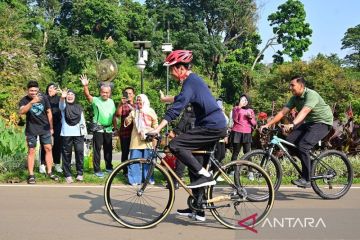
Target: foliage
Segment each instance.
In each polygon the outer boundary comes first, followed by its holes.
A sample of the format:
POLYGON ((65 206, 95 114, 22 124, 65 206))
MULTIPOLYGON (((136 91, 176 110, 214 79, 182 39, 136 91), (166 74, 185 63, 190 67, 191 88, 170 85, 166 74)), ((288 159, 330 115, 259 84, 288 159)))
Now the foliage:
POLYGON ((8 118, 12 112, 17 111, 17 104, 21 97, 25 95, 25 89, 26 83, 30 80, 35 79, 39 81, 40 86, 45 86, 45 82, 52 79, 53 73, 51 69, 43 65, 39 65, 39 59, 32 49, 33 47, 32 39, 28 39, 30 33, 36 32, 38 30, 32 28, 32 19, 28 10, 20 1, 10 1, 10 3, 0 2, 0 25, 2 26, 0 30, 0 85, 2 86, 0 90, 0 109, 6 109, 1 115, 8 118))
POLYGON ((309 24, 305 22, 306 13, 304 9, 304 5, 298 0, 287 0, 286 2, 278 7, 278 11, 269 15, 268 19, 270 22, 270 26, 274 26, 273 29, 273 33, 277 35, 277 40, 280 45, 281 43, 283 47, 283 51, 278 51, 276 55, 274 55, 274 62, 281 63, 283 62, 283 55, 289 55, 293 61, 300 60, 306 50, 307 51, 311 43, 310 38, 312 31, 309 24))
POLYGON ((22 129, 15 127, 4 119, 0 117, 0 129, 1 133, 0 138, 0 173, 18 170, 24 167, 24 161, 25 163, 27 149, 26 147, 24 134, 22 129))
POLYGON ((286 102, 287 102, 291 95, 288 87, 289 81, 293 76, 297 75, 304 76, 307 82, 306 85, 315 90, 323 97, 326 103, 333 107, 336 105, 336 110, 340 112, 345 112, 351 102, 354 113, 357 117, 360 113, 357 106, 359 99, 358 94, 360 87, 359 75, 349 70, 345 70, 330 60, 319 55, 308 63, 300 62, 285 63, 281 65, 277 65, 272 68, 270 72, 265 68, 257 68, 253 75, 253 84, 250 91, 253 101, 253 106, 256 111, 262 111, 270 113, 273 101, 275 106, 275 111, 279 111, 286 102))
POLYGON ((357 68, 359 71, 360 69, 360 24, 352 28, 347 29, 347 30, 343 39, 342 40, 342 49, 348 49, 348 48, 352 49, 352 53, 345 56, 345 57, 349 62, 351 64, 357 68))

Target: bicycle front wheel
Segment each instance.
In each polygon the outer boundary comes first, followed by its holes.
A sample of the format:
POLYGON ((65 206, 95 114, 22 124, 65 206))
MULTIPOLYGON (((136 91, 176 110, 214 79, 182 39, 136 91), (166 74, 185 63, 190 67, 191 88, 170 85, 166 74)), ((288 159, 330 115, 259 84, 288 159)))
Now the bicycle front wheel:
POLYGON ((312 179, 311 184, 314 191, 321 197, 325 199, 338 199, 345 195, 351 187, 353 179, 353 169, 350 162, 345 154, 341 152, 334 150, 327 150, 319 155, 313 162, 312 167, 312 179))
POLYGON ((249 229, 254 227, 263 221, 270 212, 274 202, 274 190, 270 179, 267 173, 262 168, 255 164, 247 161, 243 161, 234 161, 222 167, 225 174, 224 176, 219 170, 213 177, 217 181, 216 185, 209 187, 208 192, 208 202, 211 213, 220 223, 229 228, 242 230, 243 229, 249 229), (248 179, 248 171, 249 167, 259 177, 253 181, 248 179), (253 199, 259 197, 264 201, 253 201, 253 199))
POLYGON ((135 167, 143 168, 144 164, 153 164, 145 159, 136 159, 124 162, 114 169, 106 181, 104 191, 105 205, 110 214, 116 221, 122 225, 130 228, 141 229, 153 227, 164 219, 169 213, 173 205, 175 196, 174 185, 171 177, 167 171, 161 166, 158 164, 154 165, 154 169, 153 173, 155 178, 155 184, 147 183, 145 188, 143 190, 144 183, 137 185, 132 185, 128 184, 128 174, 127 173, 130 166, 133 168, 135 167))
POLYGON ((282 170, 281 165, 276 157, 263 150, 259 149, 248 152, 240 159, 252 162, 258 165, 264 169, 268 174, 273 184, 275 192, 279 189, 282 179, 282 170))

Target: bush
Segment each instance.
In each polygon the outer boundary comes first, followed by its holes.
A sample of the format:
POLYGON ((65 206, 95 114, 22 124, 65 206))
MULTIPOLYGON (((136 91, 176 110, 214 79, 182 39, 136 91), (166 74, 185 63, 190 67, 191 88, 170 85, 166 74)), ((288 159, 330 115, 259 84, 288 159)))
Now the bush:
POLYGON ((4 119, 0 118, 0 133, 1 131, 0 140, 0 173, 10 172, 18 170, 24 169, 24 164, 26 157, 26 153, 27 151, 23 129, 16 127, 9 123, 4 119))

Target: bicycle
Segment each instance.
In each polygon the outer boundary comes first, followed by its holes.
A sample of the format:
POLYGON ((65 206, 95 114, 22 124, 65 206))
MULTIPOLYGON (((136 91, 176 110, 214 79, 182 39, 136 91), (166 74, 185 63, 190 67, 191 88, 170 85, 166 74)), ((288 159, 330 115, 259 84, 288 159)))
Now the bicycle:
POLYGON ((175 191, 173 177, 177 180, 179 184, 189 195, 187 202, 189 206, 193 211, 205 210, 209 209, 215 219, 225 226, 232 229, 244 229, 255 226, 265 219, 269 213, 273 205, 274 199, 274 190, 269 177, 265 171, 255 164, 247 161, 235 161, 222 166, 214 157, 214 150, 210 151, 196 151, 197 154, 210 154, 209 161, 214 165, 216 170, 214 177, 218 184, 204 188, 204 195, 200 195, 196 198, 192 192, 161 157, 159 148, 161 140, 161 136, 152 136, 146 141, 151 141, 151 138, 155 138, 157 143, 153 150, 152 156, 146 159, 135 159, 126 161, 117 166, 109 176, 106 181, 104 192, 105 204, 109 212, 113 219, 125 227, 137 229, 151 228, 161 222, 171 212, 175 198, 175 191), (124 170, 133 163, 150 164, 148 173, 140 185, 134 186, 127 184, 127 178, 124 174, 124 170), (252 182, 247 179, 247 172, 250 166, 261 178, 252 182), (265 195, 269 197, 264 202, 255 202, 251 201, 252 195, 259 196, 265 195), (153 185, 149 184, 150 177, 154 174, 156 183, 153 185), (252 220, 251 224, 247 219, 252 220))
MULTIPOLYGON (((336 150, 326 150, 317 154, 310 152, 312 164, 311 165, 311 185, 316 194, 317 194, 324 199, 338 199, 345 195, 351 187, 353 179, 353 169, 350 162, 345 154, 336 150)), ((301 175, 301 169, 297 162, 298 161, 295 157, 291 155, 285 146, 297 148, 295 145, 277 136, 281 132, 281 128, 277 127, 274 129, 267 129, 265 133, 266 134, 274 133, 269 144, 265 150, 261 149, 254 150, 247 153, 240 159, 259 164, 268 173, 274 185, 274 190, 277 191, 281 184, 283 174, 281 164, 275 153, 280 151, 281 149, 282 161, 290 161, 297 172, 301 175)))

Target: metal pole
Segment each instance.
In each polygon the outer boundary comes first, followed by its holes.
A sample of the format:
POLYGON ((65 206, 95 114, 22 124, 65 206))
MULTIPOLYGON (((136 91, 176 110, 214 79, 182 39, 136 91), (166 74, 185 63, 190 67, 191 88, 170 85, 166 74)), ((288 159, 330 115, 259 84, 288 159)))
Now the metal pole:
POLYGON ((144 88, 143 75, 143 70, 141 70, 141 94, 145 93, 144 92, 144 88))
MULTIPOLYGON (((167 66, 166 81, 166 97, 169 93, 169 66, 167 66)), ((170 43, 170 32, 169 21, 166 23, 168 24, 167 33, 167 43, 170 43)), ((169 131, 169 128, 167 124, 166 126, 166 145, 168 145, 169 141, 168 135, 169 131)), ((169 104, 166 104, 166 109, 168 109, 169 104)))

